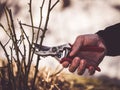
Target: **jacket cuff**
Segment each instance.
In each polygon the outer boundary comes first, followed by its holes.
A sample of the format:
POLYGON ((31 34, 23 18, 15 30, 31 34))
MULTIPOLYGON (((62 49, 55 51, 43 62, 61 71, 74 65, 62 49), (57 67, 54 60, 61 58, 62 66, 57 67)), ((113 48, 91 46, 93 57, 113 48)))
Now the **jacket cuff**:
POLYGON ((101 37, 104 42, 105 45, 107 49, 107 55, 110 56, 115 56, 120 55, 120 39, 119 41, 120 35, 120 23, 116 24, 112 26, 105 28, 105 30, 101 30, 96 33, 96 35, 97 33, 99 37, 101 37))

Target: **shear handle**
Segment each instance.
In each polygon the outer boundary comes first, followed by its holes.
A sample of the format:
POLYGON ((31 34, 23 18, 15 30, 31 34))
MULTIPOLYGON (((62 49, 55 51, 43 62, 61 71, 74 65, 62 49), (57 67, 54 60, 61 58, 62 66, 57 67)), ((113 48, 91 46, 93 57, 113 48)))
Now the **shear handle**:
POLYGON ((81 47, 80 50, 81 51, 88 51, 99 52, 103 52, 104 50, 105 49, 101 47, 91 46, 83 46, 85 47, 81 47))
MULTIPOLYGON (((104 48, 96 46, 84 46, 80 48, 80 51, 86 51, 99 52, 103 52, 104 50, 104 48)), ((73 45, 72 45, 69 43, 69 44, 71 47, 72 49, 73 45)))

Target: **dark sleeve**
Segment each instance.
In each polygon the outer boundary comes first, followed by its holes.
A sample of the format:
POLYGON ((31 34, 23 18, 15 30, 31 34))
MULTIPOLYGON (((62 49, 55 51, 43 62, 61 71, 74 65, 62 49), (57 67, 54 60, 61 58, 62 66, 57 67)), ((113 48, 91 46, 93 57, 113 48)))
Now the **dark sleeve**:
POLYGON ((112 26, 108 27, 104 30, 98 31, 97 33, 103 40, 106 46, 107 50, 107 55, 110 56, 115 56, 120 55, 120 23, 119 23, 117 24, 116 24, 112 26))

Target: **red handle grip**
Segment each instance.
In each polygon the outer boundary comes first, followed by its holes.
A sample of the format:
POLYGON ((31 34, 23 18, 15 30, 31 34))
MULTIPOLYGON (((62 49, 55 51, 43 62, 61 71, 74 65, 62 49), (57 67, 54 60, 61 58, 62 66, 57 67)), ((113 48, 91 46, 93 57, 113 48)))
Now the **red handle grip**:
POLYGON ((104 48, 93 46, 85 46, 81 48, 80 47, 80 51, 88 51, 99 52, 103 52, 104 50, 104 48))
MULTIPOLYGON (((104 48, 96 46, 84 46, 80 48, 80 51, 86 51, 99 52, 103 52, 104 50, 104 48)), ((71 48, 74 46, 70 44, 68 44, 72 47, 71 48)))

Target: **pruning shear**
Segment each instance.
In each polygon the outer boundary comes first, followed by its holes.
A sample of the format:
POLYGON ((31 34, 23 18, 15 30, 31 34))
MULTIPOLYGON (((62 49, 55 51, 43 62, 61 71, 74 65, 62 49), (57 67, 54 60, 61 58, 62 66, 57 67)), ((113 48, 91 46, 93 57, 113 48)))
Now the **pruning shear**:
MULTIPOLYGON (((70 57, 69 54, 71 52, 72 46, 70 43, 66 43, 68 44, 65 44, 57 46, 50 47, 48 46, 41 46, 41 48, 39 44, 34 44, 35 54, 36 54, 43 57, 51 56, 55 58, 61 63, 65 61, 69 61, 67 62, 72 63, 72 61, 73 57, 70 57)), ((89 51, 96 52, 94 51, 99 52, 103 52, 104 50, 104 48, 92 46, 85 46, 81 48, 80 51, 89 51)), ((95 67, 97 71, 101 71, 99 67, 95 67)))

